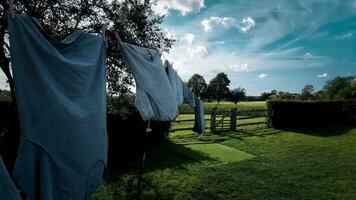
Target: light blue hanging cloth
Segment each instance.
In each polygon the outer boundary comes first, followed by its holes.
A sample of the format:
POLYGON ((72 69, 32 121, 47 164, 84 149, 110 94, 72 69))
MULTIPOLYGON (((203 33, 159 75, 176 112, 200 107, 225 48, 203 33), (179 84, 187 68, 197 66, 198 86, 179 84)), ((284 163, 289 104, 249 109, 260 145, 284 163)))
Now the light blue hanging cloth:
POLYGON ((192 107, 196 107, 196 102, 194 93, 192 92, 188 86, 184 83, 183 84, 183 102, 191 106, 192 107))
POLYGON ((8 173, 7 169, 3 162, 1 156, 0 159, 0 199, 9 200, 21 200, 20 194, 19 193, 12 179, 8 173))
POLYGON ((178 109, 175 96, 161 60, 159 52, 155 50, 145 48, 124 42, 119 42, 119 46, 124 58, 131 70, 136 83, 136 96, 135 105, 144 121, 150 120, 151 119, 159 121, 172 121, 178 116, 178 109))
POLYGON ((198 133, 203 133, 205 130, 206 126, 205 121, 205 117, 204 106, 203 101, 202 101, 197 97, 195 97, 195 106, 196 104, 194 111, 195 109, 195 120, 194 131, 198 133))
POLYGON ((166 60, 164 64, 165 69, 170 82, 171 86, 176 98, 177 106, 178 106, 182 105, 184 101, 183 90, 183 85, 184 83, 177 73, 173 68, 171 64, 166 60))
POLYGON ((102 182, 107 160, 106 105, 106 81, 105 75, 106 49, 103 38, 79 31, 75 32, 61 41, 57 41, 46 34, 35 19, 28 16, 16 15, 14 19, 9 16, 8 21, 9 28, 11 60, 19 113, 21 134, 19 150, 14 170, 14 175, 22 190, 28 195, 31 200, 78 200, 89 199, 91 194, 102 182))

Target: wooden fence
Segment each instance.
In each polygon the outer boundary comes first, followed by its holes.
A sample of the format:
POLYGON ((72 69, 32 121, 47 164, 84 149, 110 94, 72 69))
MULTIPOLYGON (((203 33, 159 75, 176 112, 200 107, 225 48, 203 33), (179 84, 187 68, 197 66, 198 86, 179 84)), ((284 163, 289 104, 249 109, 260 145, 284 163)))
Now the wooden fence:
MULTIPOLYGON (((237 127, 264 124, 266 123, 266 121, 262 122, 239 123, 240 120, 257 119, 257 118, 266 117, 267 110, 245 110, 239 111, 235 108, 233 108, 229 111, 218 111, 217 109, 213 109, 209 112, 210 118, 205 119, 207 125, 206 129, 210 129, 212 133, 213 132, 226 131, 235 131, 237 127)), ((195 119, 185 119, 181 120, 176 120, 171 123, 175 124, 186 123, 192 122, 194 125, 195 119)), ((193 127, 185 127, 181 128, 173 128, 169 131, 171 132, 189 130, 193 130, 193 127)), ((183 113, 186 114, 194 114, 192 113, 183 113)))

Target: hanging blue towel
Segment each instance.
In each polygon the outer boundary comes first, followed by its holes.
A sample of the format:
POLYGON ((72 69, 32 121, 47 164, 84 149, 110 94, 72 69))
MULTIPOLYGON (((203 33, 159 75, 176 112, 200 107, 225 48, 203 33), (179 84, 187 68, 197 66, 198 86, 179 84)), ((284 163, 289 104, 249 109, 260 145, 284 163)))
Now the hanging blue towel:
POLYGON ((196 107, 196 103, 195 96, 188 86, 184 83, 183 86, 183 102, 190 105, 192 107, 196 107))
POLYGON ((195 118, 194 131, 198 133, 202 133, 204 132, 206 127, 205 122, 205 118, 204 105, 202 101, 197 97, 195 97, 195 105, 196 105, 194 109, 195 111, 195 118))
POLYGON ((40 27, 36 19, 26 16, 16 15, 15 20, 8 16, 11 58, 19 113, 21 134, 19 150, 14 170, 14 175, 22 190, 28 195, 31 200, 55 200, 59 199, 78 200, 89 199, 90 195, 99 185, 102 181, 107 159, 106 106, 106 93, 105 72, 106 50, 103 38, 79 31, 73 33, 62 41, 57 41, 46 34, 40 27))
POLYGON ((4 164, 1 157, 0 158, 0 199, 9 200, 21 200, 20 194, 19 193, 12 179, 8 173, 7 169, 4 164))
POLYGON ((141 47, 124 42, 119 42, 119 46, 126 62, 127 62, 131 70, 136 83, 136 98, 135 105, 144 121, 150 120, 151 119, 159 121, 172 121, 178 116, 178 109, 175 96, 161 60, 160 55, 157 51, 141 47))
POLYGON ((176 98, 177 103, 177 107, 178 106, 182 105, 184 101, 183 92, 183 85, 184 83, 177 73, 173 68, 171 64, 166 60, 164 64, 165 69, 170 82, 171 86, 176 98))

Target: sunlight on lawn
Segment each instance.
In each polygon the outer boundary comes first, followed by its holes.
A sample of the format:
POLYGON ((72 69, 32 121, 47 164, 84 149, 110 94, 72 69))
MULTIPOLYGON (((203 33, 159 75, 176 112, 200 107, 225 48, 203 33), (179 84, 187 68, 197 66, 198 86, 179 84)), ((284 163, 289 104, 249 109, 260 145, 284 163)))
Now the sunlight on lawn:
POLYGON ((197 151, 215 160, 226 163, 236 162, 253 158, 254 156, 252 155, 236 149, 220 144, 217 144, 213 143, 215 144, 194 144, 184 145, 184 147, 188 148, 194 151, 197 151))

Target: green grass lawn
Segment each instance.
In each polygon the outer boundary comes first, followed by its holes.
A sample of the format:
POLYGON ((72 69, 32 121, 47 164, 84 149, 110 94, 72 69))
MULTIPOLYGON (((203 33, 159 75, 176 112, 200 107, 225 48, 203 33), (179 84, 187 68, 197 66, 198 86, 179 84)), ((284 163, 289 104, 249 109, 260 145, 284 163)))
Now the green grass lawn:
MULTIPOLYGON (((285 131, 267 128, 263 124, 256 126, 243 126, 235 132, 226 132, 217 134, 207 133, 200 135, 187 131, 182 131, 171 134, 170 141, 154 148, 149 154, 144 178, 143 199, 181 200, 252 199, 356 199, 356 127, 332 127, 321 129, 298 131, 285 131)), ((135 199, 137 174, 136 169, 122 172, 111 172, 109 180, 93 195, 92 200, 135 199)), ((181 116, 181 118, 188 118, 192 116, 181 116)))

